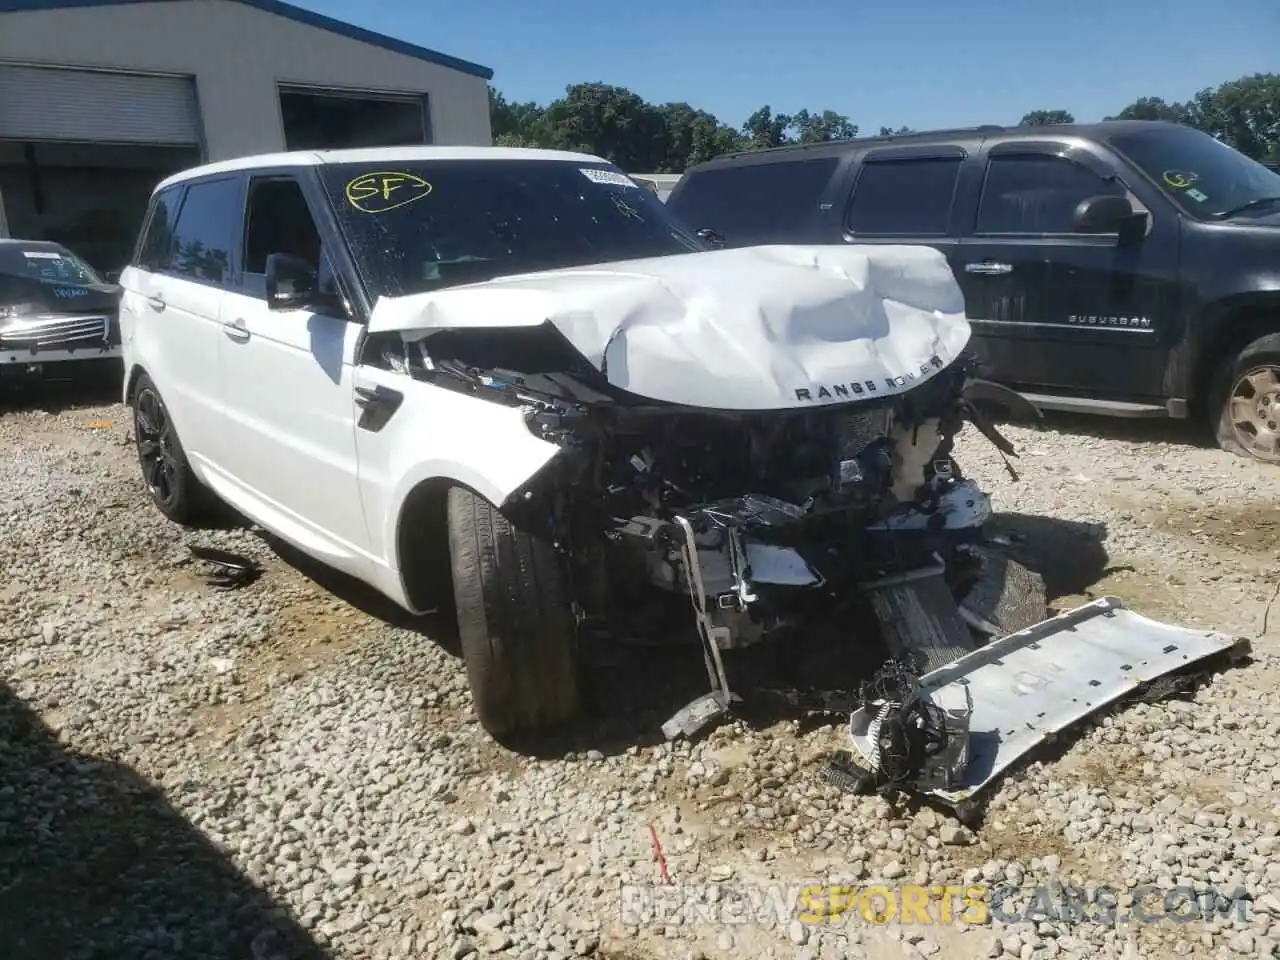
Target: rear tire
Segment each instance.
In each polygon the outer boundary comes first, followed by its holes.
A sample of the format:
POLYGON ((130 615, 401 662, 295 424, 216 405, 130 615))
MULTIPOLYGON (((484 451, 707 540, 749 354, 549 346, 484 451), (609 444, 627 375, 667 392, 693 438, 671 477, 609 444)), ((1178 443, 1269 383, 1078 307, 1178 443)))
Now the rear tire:
POLYGON ((452 574, 461 646, 478 719, 493 737, 546 730, 575 719, 580 711, 576 618, 570 602, 564 563, 550 543, 530 532, 518 528, 494 506, 466 488, 450 488, 447 508, 452 574))
POLYGON ((1224 450, 1271 464, 1280 464, 1280 333, 1261 337, 1244 348, 1239 354, 1225 359, 1219 369, 1212 388, 1210 414, 1218 443, 1224 450))
POLYGON ((149 376, 140 374, 131 396, 134 433, 142 479, 155 505, 167 519, 184 526, 193 524, 207 515, 212 504, 212 496, 195 475, 186 457, 168 410, 149 376))

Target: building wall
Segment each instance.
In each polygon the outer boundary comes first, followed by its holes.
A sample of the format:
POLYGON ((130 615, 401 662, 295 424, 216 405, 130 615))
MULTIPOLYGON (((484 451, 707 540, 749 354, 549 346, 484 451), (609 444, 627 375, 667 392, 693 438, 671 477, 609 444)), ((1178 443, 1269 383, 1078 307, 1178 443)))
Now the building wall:
MULTIPOLYGON (((429 94, 433 142, 444 145, 488 145, 491 141, 486 80, 270 14, 231 0, 164 0, 107 6, 0 14, 0 61, 128 69, 195 76, 209 160, 285 149, 276 84, 291 83, 343 88, 429 94)), ((395 21, 390 19, 382 33, 395 33, 395 21)))

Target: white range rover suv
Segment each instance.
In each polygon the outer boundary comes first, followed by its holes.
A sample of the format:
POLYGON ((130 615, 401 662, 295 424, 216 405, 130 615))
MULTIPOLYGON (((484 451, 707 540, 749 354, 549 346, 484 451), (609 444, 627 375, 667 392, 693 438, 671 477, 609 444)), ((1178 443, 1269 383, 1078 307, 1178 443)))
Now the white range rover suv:
MULTIPOLYGON (((169 178, 156 187, 132 264, 122 274, 121 324, 127 384, 142 475, 158 509, 181 524, 217 498, 311 556, 375 587, 414 614, 453 604, 479 721, 495 735, 548 728, 577 716, 583 696, 578 638, 585 620, 628 618, 658 602, 679 603, 701 645, 713 692, 675 726, 693 725, 734 701, 720 651, 835 615, 860 597, 859 583, 943 583, 960 597, 955 565, 990 513, 989 502, 950 458, 952 438, 965 418, 990 433, 966 399, 973 382, 959 359, 970 337, 961 293, 943 256, 926 247, 874 246, 707 248, 649 192, 600 157, 540 150, 426 147, 270 155, 206 165, 169 178)), ((956 631, 930 639, 935 663, 971 650, 973 639, 951 608, 956 631)))

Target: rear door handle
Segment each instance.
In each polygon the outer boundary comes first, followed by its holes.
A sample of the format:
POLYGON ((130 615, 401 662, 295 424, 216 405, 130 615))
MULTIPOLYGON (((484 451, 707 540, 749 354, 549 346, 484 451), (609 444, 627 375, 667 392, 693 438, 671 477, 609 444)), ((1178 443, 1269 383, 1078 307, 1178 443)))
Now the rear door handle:
POLYGON ((149 306, 157 312, 163 312, 166 308, 166 303, 163 298, 157 295, 146 297, 149 306))
POLYGON ((1014 270, 1011 264, 988 261, 982 261, 965 264, 965 272, 973 274, 986 275, 1003 275, 1011 273, 1014 270))
POLYGON ((238 342, 244 342, 250 339, 250 332, 247 328, 245 322, 241 317, 234 321, 223 325, 224 333, 231 339, 238 342))

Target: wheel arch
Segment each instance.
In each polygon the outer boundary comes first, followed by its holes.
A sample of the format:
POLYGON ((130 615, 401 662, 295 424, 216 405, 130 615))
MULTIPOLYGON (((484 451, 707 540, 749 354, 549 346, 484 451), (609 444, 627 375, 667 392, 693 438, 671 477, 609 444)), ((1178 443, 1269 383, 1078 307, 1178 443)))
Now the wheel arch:
POLYGON ((447 522, 448 491, 455 486, 471 487, 450 476, 431 476, 418 481, 401 500, 396 516, 394 530, 394 553, 401 589, 409 608, 417 614, 452 601, 452 581, 447 522))
POLYGON ((1254 341, 1269 334, 1280 333, 1280 290, 1262 295, 1231 299, 1218 304, 1210 321, 1211 333, 1207 335, 1196 352, 1188 400, 1203 413, 1207 413, 1206 403, 1211 403, 1215 377, 1225 358, 1234 355, 1254 341))
POLYGON ((144 367, 138 363, 134 363, 127 372, 124 379, 123 394, 123 404, 128 407, 131 403, 138 380, 144 375, 149 375, 144 367))

